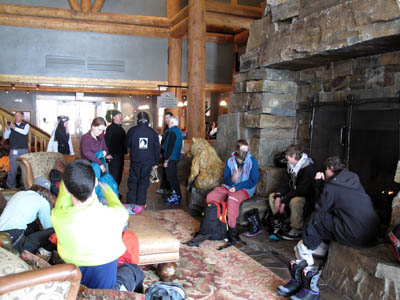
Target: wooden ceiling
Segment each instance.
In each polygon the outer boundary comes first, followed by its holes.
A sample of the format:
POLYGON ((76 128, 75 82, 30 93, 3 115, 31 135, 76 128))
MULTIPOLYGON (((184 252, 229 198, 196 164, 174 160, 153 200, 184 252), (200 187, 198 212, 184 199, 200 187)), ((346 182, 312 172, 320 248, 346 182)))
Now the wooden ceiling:
MULTIPOLYGON (((92 6, 90 0, 64 0, 69 2, 71 9, 65 9, 0 3, 0 25, 66 30, 153 37, 186 39, 188 28, 188 7, 182 8, 173 18, 100 12, 106 0, 95 0, 92 6)), ((101 79, 69 78, 39 78, 39 76, 20 76, 0 74, 0 90, 8 90, 12 88, 24 90, 37 90, 37 84, 42 91, 48 91, 101 92, 127 94, 136 94, 158 92, 157 84, 165 84, 165 82, 145 81, 127 81, 121 87, 121 80, 108 80, 106 87, 101 79)), ((226 43, 234 43, 246 41, 248 37, 248 32, 251 23, 262 16, 262 8, 238 5, 236 0, 231 0, 231 3, 226 3, 207 1, 206 18, 207 42, 226 43)), ((213 85, 207 84, 207 90, 225 91, 231 89, 231 85, 213 85)))

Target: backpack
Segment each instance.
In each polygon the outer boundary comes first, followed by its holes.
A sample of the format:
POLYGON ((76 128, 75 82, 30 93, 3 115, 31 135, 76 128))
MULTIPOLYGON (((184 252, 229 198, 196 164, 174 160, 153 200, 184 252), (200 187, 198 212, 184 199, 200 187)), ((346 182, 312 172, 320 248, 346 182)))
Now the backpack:
POLYGON ((50 172, 49 176, 50 182, 51 183, 50 190, 53 194, 58 195, 59 191, 59 186, 62 179, 62 175, 63 175, 60 171, 56 169, 52 169, 50 172))
POLYGON ((184 290, 182 286, 176 283, 170 282, 159 282, 161 281, 152 283, 146 292, 145 297, 146 300, 181 300, 186 299, 186 295, 184 290))
POLYGON ((199 244, 205 240, 223 240, 226 235, 228 227, 227 222, 227 206, 226 202, 216 202, 214 201, 209 203, 205 210, 203 219, 199 230, 196 234, 195 238, 188 242, 188 246, 199 246, 199 244))

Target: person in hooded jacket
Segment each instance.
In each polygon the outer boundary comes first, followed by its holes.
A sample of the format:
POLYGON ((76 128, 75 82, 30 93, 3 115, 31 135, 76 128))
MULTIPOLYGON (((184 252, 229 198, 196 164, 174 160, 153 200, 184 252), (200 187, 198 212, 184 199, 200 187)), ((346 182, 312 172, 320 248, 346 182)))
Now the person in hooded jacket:
MULTIPOLYGON (((285 157, 287 161, 287 171, 285 179, 283 180, 279 189, 275 192, 269 195, 269 202, 273 215, 284 215, 287 211, 290 215, 290 229, 282 234, 282 238, 289 240, 300 240, 305 219, 313 209, 315 196, 314 195, 314 179, 316 172, 315 164, 312 159, 308 157, 306 153, 303 153, 298 145, 293 144, 288 146, 285 153, 285 157)), ((270 239, 280 239, 271 234, 270 239)))
POLYGON ((216 188, 209 193, 206 198, 206 203, 208 204, 214 201, 218 202, 227 201, 227 211, 229 230, 228 229, 229 241, 227 245, 234 245, 238 241, 237 236, 237 228, 236 224, 239 213, 240 204, 253 196, 258 182, 259 173, 257 160, 250 154, 248 143, 244 140, 238 140, 236 147, 236 151, 232 153, 232 156, 227 160, 224 173, 224 184, 216 188))
POLYGON ((321 272, 321 268, 315 265, 313 256, 320 257, 326 257, 329 249, 328 243, 333 240, 341 244, 357 248, 374 245, 379 226, 379 220, 376 214, 371 200, 361 184, 358 175, 346 169, 339 157, 328 157, 325 163, 326 169, 324 173, 320 172, 314 177, 317 181, 316 186, 322 190, 315 206, 315 210, 306 221, 302 238, 294 248, 297 260, 292 260, 289 264, 289 268, 292 278, 287 284, 278 287, 277 293, 293 300, 303 299, 314 300, 319 299, 319 292, 318 283, 321 272))
POLYGON ((146 204, 146 196, 152 169, 156 169, 160 157, 161 149, 157 132, 149 126, 149 115, 145 112, 139 112, 137 118, 138 125, 129 129, 125 142, 126 147, 130 150, 130 169, 128 183, 127 204, 135 204, 130 207, 134 213, 140 213, 146 204))

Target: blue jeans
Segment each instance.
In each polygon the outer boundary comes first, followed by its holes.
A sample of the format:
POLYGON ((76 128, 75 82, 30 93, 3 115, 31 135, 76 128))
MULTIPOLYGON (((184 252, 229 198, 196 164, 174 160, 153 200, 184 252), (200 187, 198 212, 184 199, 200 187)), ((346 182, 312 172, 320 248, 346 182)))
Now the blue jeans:
POLYGON ((6 184, 8 188, 15 188, 16 186, 16 179, 18 168, 18 164, 15 160, 20 156, 24 154, 29 153, 29 149, 10 149, 9 160, 10 164, 10 168, 8 174, 6 184))

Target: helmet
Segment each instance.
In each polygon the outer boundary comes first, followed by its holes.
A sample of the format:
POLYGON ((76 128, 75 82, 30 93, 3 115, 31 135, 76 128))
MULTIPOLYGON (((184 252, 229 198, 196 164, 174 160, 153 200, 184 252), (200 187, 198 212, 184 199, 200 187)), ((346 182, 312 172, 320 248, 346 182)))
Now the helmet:
POLYGON ((139 112, 137 116, 137 123, 140 124, 149 123, 149 117, 148 113, 144 112, 139 112))

